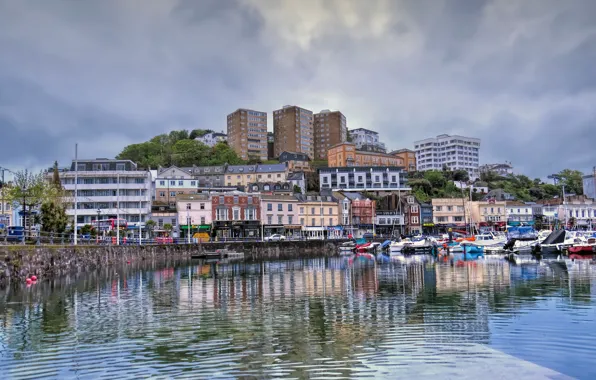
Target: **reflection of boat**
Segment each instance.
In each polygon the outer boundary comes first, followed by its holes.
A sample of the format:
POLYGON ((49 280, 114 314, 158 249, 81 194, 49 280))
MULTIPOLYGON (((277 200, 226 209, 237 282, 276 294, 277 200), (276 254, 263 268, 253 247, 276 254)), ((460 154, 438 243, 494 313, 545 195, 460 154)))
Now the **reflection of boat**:
POLYGON ((354 242, 350 241, 342 243, 339 247, 339 251, 340 255, 346 255, 353 254, 356 250, 356 245, 354 242))
POLYGON ((202 251, 192 254, 191 257, 193 259, 240 259, 244 258, 244 253, 242 252, 229 251, 226 247, 222 249, 218 249, 214 251, 202 251))

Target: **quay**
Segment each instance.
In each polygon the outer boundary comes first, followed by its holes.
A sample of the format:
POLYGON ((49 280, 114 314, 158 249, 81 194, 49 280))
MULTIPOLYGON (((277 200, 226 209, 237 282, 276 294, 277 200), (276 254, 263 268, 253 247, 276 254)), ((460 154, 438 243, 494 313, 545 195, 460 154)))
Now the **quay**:
POLYGON ((346 240, 289 240, 287 241, 264 242, 258 241, 216 242, 196 244, 130 245, 0 245, 0 286, 22 282, 28 277, 33 275, 41 280, 74 273, 82 273, 120 264, 149 260, 230 258, 248 261, 275 260, 338 256, 338 246, 346 240))

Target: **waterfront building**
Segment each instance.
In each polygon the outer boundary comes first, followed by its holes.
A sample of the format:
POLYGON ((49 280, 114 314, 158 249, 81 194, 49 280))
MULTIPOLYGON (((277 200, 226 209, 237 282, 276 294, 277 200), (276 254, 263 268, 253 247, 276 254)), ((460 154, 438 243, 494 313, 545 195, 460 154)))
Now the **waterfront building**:
POLYGON ((500 230, 506 228, 507 218, 506 209, 507 205, 507 201, 500 201, 491 199, 483 201, 469 202, 469 207, 466 209, 467 215, 471 215, 471 219, 466 216, 466 220, 478 229, 500 230))
POLYGON ((435 137, 417 141, 414 142, 414 149, 416 153, 416 163, 418 171, 437 170, 442 170, 444 166, 452 170, 466 170, 470 178, 474 179, 479 177, 479 169, 480 139, 455 135, 442 134, 435 137))
POLYGON ((170 237, 177 238, 180 236, 180 232, 178 220, 178 214, 176 204, 175 202, 169 203, 153 202, 151 206, 151 213, 147 219, 152 221, 156 224, 152 231, 147 231, 154 237, 169 235, 170 237), (165 227, 169 224, 172 228, 172 231, 167 231, 165 227))
POLYGON ((200 167, 196 166, 189 167, 185 167, 179 168, 184 171, 188 172, 193 178, 197 180, 197 187, 202 188, 221 188, 226 186, 225 173, 227 165, 220 165, 218 166, 204 166, 200 167))
POLYGON ((157 173, 157 177, 153 180, 154 184, 154 191, 153 200, 158 203, 175 205, 177 196, 187 194, 196 194, 198 185, 197 179, 187 170, 172 166, 168 168, 158 168, 157 173))
POLYGON ((244 160, 255 159, 268 160, 267 119, 267 113, 248 109, 238 109, 227 116, 227 137, 228 145, 244 160))
POLYGON ((433 205, 430 203, 419 202, 420 206, 420 216, 422 227, 422 234, 430 234, 434 232, 434 226, 435 228, 433 217, 433 205))
POLYGON ((180 195, 176 201, 176 207, 178 218, 178 223, 181 233, 180 238, 187 238, 189 233, 191 237, 198 232, 204 232, 209 233, 211 229, 212 219, 212 207, 211 196, 208 194, 191 194, 187 195, 180 195))
POLYGON ((432 198, 433 214, 433 221, 436 227, 442 232, 446 232, 448 228, 464 230, 466 227, 466 221, 465 208, 469 207, 466 200, 461 198, 432 198))
POLYGON ((212 206, 213 231, 218 239, 227 238, 245 238, 256 239, 261 237, 260 228, 260 195, 235 191, 227 193, 214 195, 211 196, 212 206))
POLYGON ((314 125, 313 123, 315 158, 318 160, 323 160, 327 159, 327 152, 330 147, 337 144, 342 143, 347 141, 347 126, 345 116, 339 111, 322 110, 320 113, 314 114, 314 125))
POLYGON ((557 212, 560 222, 566 223, 567 228, 585 230, 587 229, 592 230, 596 224, 596 202, 595 200, 584 195, 577 195, 575 196, 567 196, 565 200, 564 204, 559 205, 559 208, 557 212))
POLYGON ((542 211, 543 223, 548 224, 549 229, 554 227, 558 223, 559 217, 559 213, 562 212, 562 218, 564 218, 564 211, 562 205, 562 198, 555 198, 549 199, 539 200, 537 203, 542 206, 542 211))
POLYGON ((522 202, 514 201, 506 201, 506 211, 505 215, 506 217, 507 225, 511 226, 528 225, 533 225, 534 223, 533 208, 531 204, 527 204, 522 202))
POLYGON ((288 174, 288 166, 284 163, 280 163, 278 164, 261 164, 257 165, 256 169, 257 177, 257 182, 273 182, 286 181, 288 174))
POLYGON ((303 236, 307 238, 322 238, 326 236, 330 238, 337 238, 343 236, 343 228, 339 223, 339 219, 338 200, 331 195, 309 194, 294 194, 298 201, 299 213, 298 215, 302 229, 303 236))
POLYGON ((400 198, 401 204, 401 210, 403 210, 404 218, 404 222, 406 234, 411 235, 417 235, 422 232, 421 215, 420 204, 413 195, 409 194, 400 198))
POLYGON ((274 194, 261 194, 261 221, 263 225, 264 237, 274 234, 281 234, 290 237, 300 237, 302 227, 299 222, 299 214, 298 199, 292 195, 274 194))
MULTIPOLYGON (((332 192, 333 197, 338 200, 339 222, 346 230, 347 228, 346 227, 352 225, 351 202, 350 198, 346 195, 340 192, 332 192)), ((346 235, 350 235, 351 231, 346 231, 346 235)), ((357 194, 356 192, 352 194, 357 194)))
POLYGON ((376 211, 377 205, 376 201, 370 199, 360 193, 351 193, 347 192, 343 194, 350 200, 351 228, 353 237, 361 237, 366 233, 373 233, 376 219, 376 211))
POLYGON ((314 150, 313 112, 309 110, 296 106, 287 105, 282 108, 273 112, 274 134, 274 153, 275 157, 279 157, 282 152, 286 151, 304 153, 311 159, 315 157, 314 150))
POLYGON ((407 171, 416 171, 416 152, 412 150, 408 149, 401 149, 390 152, 390 154, 396 157, 401 158, 403 167, 407 171))
POLYGON ((594 169, 594 173, 587 175, 583 176, 583 192, 587 197, 592 199, 596 199, 596 166, 594 169))
POLYGON ((491 172, 501 176, 505 176, 513 174, 513 167, 511 162, 505 161, 504 163, 486 164, 479 166, 479 173, 486 173, 491 172))
POLYGON ((387 193, 397 191, 408 191, 412 190, 407 186, 407 173, 400 167, 379 167, 369 166, 367 167, 334 167, 320 168, 319 172, 320 190, 329 189, 333 191, 341 191, 346 192, 359 191, 357 192, 367 191, 377 193, 387 193))
POLYGON ((349 131, 350 140, 356 147, 358 149, 366 151, 385 153, 386 149, 385 144, 379 140, 379 136, 378 132, 363 128, 357 128, 349 131))
POLYGON ((250 183, 258 181, 256 173, 257 165, 227 165, 225 173, 225 185, 230 186, 246 187, 250 183))
POLYGON ((9 189, 3 183, 1 188, 0 186, 0 229, 3 229, 7 227, 12 225, 12 206, 10 202, 6 201, 6 197, 7 189, 9 189), (4 199, 4 202, 1 200, 4 199))
MULTIPOLYGON (((105 159, 95 159, 93 160, 78 160, 75 174, 75 162, 73 161, 69 170, 60 171, 60 178, 66 193, 68 205, 66 211, 70 219, 74 218, 74 203, 75 175, 78 176, 77 195, 78 204, 76 226, 80 228, 85 225, 95 225, 98 219, 103 220, 119 218, 126 221, 128 231, 127 236, 138 237, 139 225, 142 229, 151 212, 151 180, 149 171, 137 169, 137 165, 129 160, 105 159)), ((102 223, 99 228, 103 229, 111 227, 102 223)), ((48 178, 53 174, 48 172, 48 178)))
POLYGON ((194 139, 210 147, 214 147, 217 143, 222 142, 227 142, 227 135, 224 133, 212 132, 210 132, 200 137, 197 137, 194 139))
POLYGON ((279 163, 286 164, 289 172, 301 171, 308 172, 312 171, 310 164, 310 160, 308 156, 304 153, 290 152, 285 151, 280 154, 279 159, 279 163))
POLYGON ((383 216, 391 225, 384 228, 382 227, 378 230, 383 234, 390 234, 394 236, 406 234, 405 221, 408 210, 404 205, 402 199, 408 195, 407 193, 402 194, 398 192, 399 193, 391 193, 382 197, 379 201, 379 204, 377 212, 377 218, 380 222, 379 214, 383 216))
POLYGON ((345 142, 334 145, 327 152, 328 167, 350 167, 373 166, 385 166, 404 167, 404 160, 400 157, 379 152, 366 151, 358 150, 354 143, 345 142))
POLYGON ((377 236, 388 237, 396 237, 400 236, 404 229, 404 215, 398 210, 376 210, 375 230, 377 236))

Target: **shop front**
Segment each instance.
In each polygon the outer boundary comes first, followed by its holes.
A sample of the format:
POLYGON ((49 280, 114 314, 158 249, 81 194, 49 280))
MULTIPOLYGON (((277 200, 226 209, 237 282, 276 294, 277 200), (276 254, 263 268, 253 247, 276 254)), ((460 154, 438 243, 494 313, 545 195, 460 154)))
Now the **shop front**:
POLYGON ((264 235, 265 237, 270 236, 276 234, 285 235, 285 229, 284 225, 264 225, 263 229, 264 235))
POLYGON ((340 239, 344 238, 344 230, 343 226, 328 226, 327 229, 327 238, 330 239, 340 239))
POLYGON ((422 233, 425 235, 431 235, 435 233, 435 224, 433 223, 423 223, 422 228, 422 233))
POLYGON ((213 225, 213 229, 211 235, 217 239, 260 239, 260 232, 261 226, 258 221, 216 221, 213 225))
POLYGON ((303 237, 310 240, 312 239, 315 240, 323 240, 325 237, 325 227, 319 226, 320 227, 314 226, 304 226, 302 230, 303 237))
POLYGON ((300 239, 301 237, 302 226, 300 225, 284 225, 284 234, 286 238, 293 239, 300 239))

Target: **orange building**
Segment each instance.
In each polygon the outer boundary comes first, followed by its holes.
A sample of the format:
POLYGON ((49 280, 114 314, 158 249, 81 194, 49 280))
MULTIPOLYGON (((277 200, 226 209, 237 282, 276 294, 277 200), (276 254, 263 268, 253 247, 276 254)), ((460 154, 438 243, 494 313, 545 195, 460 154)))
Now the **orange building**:
POLYGON ((415 151, 408 149, 400 149, 389 153, 392 155, 400 158, 403 160, 405 171, 416 171, 416 156, 415 151))
POLYGON ((348 167, 352 166, 356 167, 361 166, 395 166, 402 167, 404 166, 404 162, 403 158, 389 154, 364 151, 360 151, 356 149, 354 144, 346 142, 332 146, 327 153, 329 167, 348 167))

